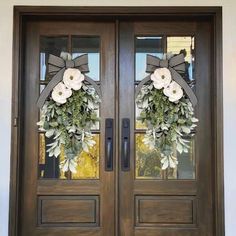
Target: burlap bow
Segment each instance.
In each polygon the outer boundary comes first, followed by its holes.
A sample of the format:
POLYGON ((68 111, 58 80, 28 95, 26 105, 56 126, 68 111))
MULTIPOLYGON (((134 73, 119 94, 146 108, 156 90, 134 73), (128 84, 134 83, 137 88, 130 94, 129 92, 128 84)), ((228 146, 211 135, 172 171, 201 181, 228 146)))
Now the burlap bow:
MULTIPOLYGON (((49 55, 48 64, 48 73, 52 75, 54 75, 50 81, 40 95, 40 96, 37 102, 37 106, 40 108, 43 106, 47 98, 54 87, 61 81, 62 81, 65 70, 69 68, 74 68, 78 69, 84 74, 89 72, 88 63, 88 55, 86 54, 79 56, 72 60, 65 60, 62 58, 51 54, 49 55)), ((89 77, 85 75, 85 80, 92 85, 95 89, 99 96, 101 96, 101 93, 99 88, 95 82, 89 77)))
MULTIPOLYGON (((172 79, 180 85, 183 89, 189 98, 194 107, 197 103, 197 98, 196 96, 190 87, 180 74, 181 73, 185 72, 185 63, 184 56, 182 53, 171 57, 172 58, 166 60, 162 60, 159 58, 155 56, 149 55, 147 55, 147 65, 146 72, 151 74, 158 68, 167 68, 171 71, 172 79)), ((150 75, 149 75, 141 81, 138 86, 136 90, 136 98, 140 90, 145 83, 150 80, 150 75)))

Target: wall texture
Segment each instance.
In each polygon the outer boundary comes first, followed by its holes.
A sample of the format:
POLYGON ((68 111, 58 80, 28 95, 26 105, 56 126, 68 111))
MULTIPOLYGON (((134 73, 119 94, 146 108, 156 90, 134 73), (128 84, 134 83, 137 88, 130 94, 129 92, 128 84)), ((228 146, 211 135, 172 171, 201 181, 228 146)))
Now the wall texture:
POLYGON ((224 89, 224 149, 225 171, 225 201, 226 223, 226 236, 236 236, 236 231, 235 227, 236 223, 235 211, 236 213, 236 202, 235 198, 236 194, 235 168, 236 164, 236 139, 234 135, 236 132, 236 78, 235 72, 236 50, 236 0, 154 0, 119 0, 115 1, 105 0, 65 0, 0 0, 0 67, 1 71, 0 82, 0 236, 8 236, 8 216, 10 165, 10 123, 11 113, 12 59, 12 49, 13 5, 49 5, 104 6, 109 6, 113 5, 118 6, 187 6, 223 6, 223 59, 224 79, 223 83, 224 89))

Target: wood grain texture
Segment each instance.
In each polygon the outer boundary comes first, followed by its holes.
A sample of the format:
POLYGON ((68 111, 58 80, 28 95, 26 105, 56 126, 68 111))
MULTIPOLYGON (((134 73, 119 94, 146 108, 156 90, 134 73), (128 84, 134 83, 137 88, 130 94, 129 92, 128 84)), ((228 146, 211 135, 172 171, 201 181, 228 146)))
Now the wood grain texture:
POLYGON ((120 139, 120 145, 119 150, 121 154, 122 147, 121 136, 122 132, 121 131, 122 119, 126 118, 130 119, 130 161, 130 171, 122 171, 121 164, 121 159, 120 157, 119 188, 119 224, 120 226, 118 235, 127 236, 132 236, 134 232, 134 212, 133 191, 134 169, 134 137, 133 132, 134 134, 134 70, 135 66, 134 59, 134 45, 133 43, 134 39, 133 22, 121 22, 119 30, 120 31, 119 38, 120 42, 119 55, 119 98, 120 102, 119 105, 119 109, 120 139))
MULTIPOLYGON (((131 121, 131 134, 133 131, 134 100, 135 49, 134 40, 135 36, 158 36, 162 35, 167 36, 195 36, 196 40, 195 51, 196 55, 195 62, 196 94, 198 98, 198 104, 196 108, 196 115, 199 119, 198 127, 195 139, 196 171, 196 180, 155 180, 151 179, 145 180, 135 179, 134 174, 135 153, 131 153, 131 171, 127 173, 121 171, 120 176, 120 209, 120 235, 136 235, 140 226, 152 226, 152 231, 161 236, 166 234, 160 232, 159 228, 163 227, 173 231, 174 236, 181 236, 184 228, 192 228, 188 235, 213 235, 213 194, 212 183, 214 179, 212 173, 212 168, 214 140, 212 138, 213 133, 211 127, 213 107, 211 102, 212 92, 212 79, 211 74, 212 66, 210 58, 212 52, 210 47, 211 29, 211 23, 208 21, 171 21, 160 21, 146 22, 144 21, 120 22, 120 118, 128 117, 131 121), (135 227, 132 227, 134 220, 133 207, 136 194, 142 195, 144 199, 149 195, 152 195, 153 200, 139 200, 139 205, 136 209, 136 222, 138 222, 135 227), (176 202, 170 200, 170 196, 192 196, 197 199, 194 210, 192 203, 189 199, 184 202, 176 202), (159 199, 157 205, 157 198, 162 195, 162 200, 159 199), (172 222, 176 230, 172 229, 172 222)), ((133 146, 131 137, 131 148, 133 146)), ((146 234, 149 234, 147 229, 146 234)))
POLYGON ((181 196, 182 197, 174 196, 135 196, 136 214, 136 226, 152 226, 171 225, 175 225, 175 227, 179 227, 184 225, 188 227, 194 224, 196 219, 195 215, 196 209, 195 200, 193 197, 189 197, 181 196))
POLYGON ((54 235, 57 231, 57 227, 65 227, 62 231, 64 235, 71 235, 70 226, 76 228, 77 232, 84 231, 84 235, 92 235, 89 231, 82 230, 84 226, 99 227, 95 234, 108 235, 114 235, 114 196, 115 192, 114 179, 114 172, 109 172, 105 171, 104 154, 104 148, 105 118, 114 118, 115 102, 114 98, 115 60, 115 27, 114 23, 106 23, 106 27, 101 23, 76 23, 62 22, 61 24, 54 22, 41 22, 27 22, 26 33, 26 53, 24 66, 25 70, 24 97, 24 133, 22 158, 24 159, 23 164, 22 192, 20 217, 21 231, 21 235, 38 235, 43 231, 38 229, 37 223, 40 222, 39 226, 43 225, 43 230, 44 234, 54 235), (100 68, 102 99, 100 110, 101 123, 100 134, 100 175, 98 180, 70 180, 48 179, 38 180, 38 128, 36 124, 38 120, 38 110, 36 103, 39 92, 39 67, 40 35, 50 36, 68 35, 70 40, 72 35, 95 35, 100 38, 100 45, 101 63, 100 68), (99 211, 98 208, 98 203, 91 202, 91 195, 95 195, 99 196, 99 211), (44 199, 40 201, 40 207, 37 206, 37 197, 43 198, 40 196, 44 194, 44 199), (79 196, 76 203, 74 198, 79 195, 83 195, 83 202, 79 196))
MULTIPOLYGON (((200 199, 203 195, 205 178, 210 178, 205 182, 212 192, 212 197, 200 206, 201 212, 205 205, 207 210, 212 212, 212 227, 214 236, 224 236, 224 209, 223 186, 223 147, 222 88, 222 28, 221 15, 222 9, 218 7, 60 7, 16 6, 14 10, 13 74, 12 113, 11 169, 9 233, 10 236, 25 235, 55 235, 60 236, 69 235, 110 236, 133 235, 132 228, 133 221, 131 216, 130 220, 124 218, 128 234, 123 229, 122 234, 118 233, 118 218, 113 209, 114 198, 110 197, 108 203, 109 209, 104 212, 103 216, 109 213, 110 219, 116 215, 116 231, 113 235, 112 224, 107 227, 106 234, 102 233, 100 228, 86 227, 77 228, 73 227, 40 227, 22 234, 18 228, 25 227, 21 223, 24 210, 29 208, 29 214, 34 213, 37 206, 30 204, 30 197, 23 197, 27 187, 23 185, 24 181, 33 188, 31 194, 48 194, 52 191, 54 195, 62 194, 64 188, 68 195, 78 194, 80 190, 84 193, 99 193, 102 187, 107 194, 116 189, 117 195, 119 190, 125 191, 130 188, 124 196, 129 197, 126 207, 134 201, 134 194, 163 194, 192 195, 199 194, 200 199), (178 27, 179 32, 191 32, 197 29, 201 35, 206 28, 203 23, 203 29, 195 24, 194 28, 188 27, 188 20, 194 22, 207 21, 211 23, 211 53, 210 57, 211 65, 211 97, 212 129, 211 135, 212 141, 212 171, 202 176, 198 182, 185 182, 181 183, 169 181, 167 190, 162 182, 150 183, 143 181, 135 181, 134 186, 129 186, 132 180, 127 174, 128 183, 124 177, 121 182, 118 167, 119 159, 119 148, 115 152, 116 156, 115 165, 116 180, 109 189, 105 184, 82 182, 78 187, 74 184, 69 182, 69 186, 53 181, 48 184, 40 181, 37 186, 33 183, 34 171, 27 177, 30 171, 24 167, 24 158, 26 153, 23 146, 25 132, 24 123, 30 121, 25 118, 25 113, 29 108, 23 109, 31 101, 25 101, 25 85, 27 78, 23 72, 25 72, 24 66, 27 61, 24 51, 25 44, 35 52, 37 46, 26 43, 25 33, 27 22, 34 20, 44 21, 53 20, 55 25, 63 20, 78 21, 87 21, 91 22, 99 22, 116 21, 118 26, 121 20, 135 21, 144 19, 149 21, 153 19, 157 23, 168 21, 183 21, 186 27, 178 27), (93 185, 90 189, 87 184, 93 185), (15 116, 18 122, 14 121, 15 116)), ((152 236, 193 236, 206 235, 196 228, 146 227, 136 227, 135 235, 141 236, 145 235, 152 236)), ((116 106, 116 117, 118 117, 119 91, 119 68, 118 63, 119 27, 116 27, 116 65, 111 66, 112 70, 116 67, 116 82, 108 86, 111 90, 115 87, 116 95, 114 99, 111 91, 108 97, 115 100, 116 106)), ((35 37, 37 28, 32 27, 33 33, 29 35, 28 42, 33 41, 37 44, 37 40, 35 37)), ((26 216, 25 220, 30 228, 34 220, 26 216)), ((128 217, 134 209, 132 204, 129 209, 125 210, 128 217)), ((111 182, 115 180, 110 174, 103 177, 111 182)), ((177 32, 162 28, 166 32, 177 36, 177 32)), ((149 35, 153 32, 151 24, 147 27, 149 35)), ((119 213, 118 197, 116 201, 116 209, 119 213)), ((111 43, 110 58, 114 53, 111 43)), ((116 131, 119 127, 119 122, 116 118, 116 131)), ((53 29, 45 33, 53 35, 53 29)), ((32 73, 28 76, 32 79, 36 74, 32 73)), ((114 37, 110 32, 110 40, 114 37)), ((137 26, 141 31, 144 27, 137 26)), ((117 138, 116 143, 118 148, 119 142, 117 138)), ((57 26, 57 31, 63 33, 57 26)), ((202 153, 205 158, 204 147, 202 153)), ((26 166, 32 168, 34 164, 26 166)), ((208 164, 203 168, 209 168, 208 164)), ((122 216, 119 221, 123 222, 122 216)), ((102 204, 107 205, 104 200, 102 204)), ((211 235, 210 231, 206 236, 211 235)))
POLYGON ((38 224, 44 226, 57 226, 63 223, 66 226, 91 226, 89 227, 99 226, 99 214, 100 216, 99 207, 99 196, 40 196, 38 199, 38 224))

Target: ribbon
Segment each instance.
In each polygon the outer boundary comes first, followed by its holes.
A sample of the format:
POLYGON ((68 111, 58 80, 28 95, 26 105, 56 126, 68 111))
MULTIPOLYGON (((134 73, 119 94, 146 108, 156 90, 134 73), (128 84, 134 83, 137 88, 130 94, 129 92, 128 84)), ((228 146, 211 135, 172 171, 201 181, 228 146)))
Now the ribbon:
MULTIPOLYGON (((180 54, 174 56, 169 59, 165 60, 161 60, 161 59, 155 56, 149 55, 147 55, 147 65, 146 72, 151 74, 152 73, 158 68, 167 68, 171 71, 172 79, 180 85, 183 89, 189 98, 194 107, 197 103, 197 98, 191 88, 187 83, 182 77, 180 74, 181 73, 185 72, 185 63, 184 56, 181 52, 180 54)), ((143 85, 151 79, 149 74, 148 76, 141 81, 138 86, 136 90, 136 98, 143 85)))
MULTIPOLYGON (((61 81, 62 81, 65 70, 69 68, 75 68, 80 70, 82 74, 90 72, 89 71, 88 64, 88 55, 86 54, 79 56, 72 60, 64 60, 63 58, 50 54, 49 53, 48 66, 48 73, 54 76, 52 78, 50 81, 41 93, 37 102, 37 106, 40 108, 43 106, 46 100, 50 93, 57 84, 61 81)), ((101 97, 101 94, 100 89, 96 83, 89 77, 85 75, 85 80, 91 84, 92 84, 99 96, 101 97)))

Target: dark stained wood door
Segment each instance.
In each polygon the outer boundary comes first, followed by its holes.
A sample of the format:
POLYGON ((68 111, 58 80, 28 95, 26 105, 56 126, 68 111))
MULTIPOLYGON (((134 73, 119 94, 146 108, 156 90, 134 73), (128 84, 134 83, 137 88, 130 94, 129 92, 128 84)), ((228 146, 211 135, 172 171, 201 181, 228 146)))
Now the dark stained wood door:
POLYGON ((75 235, 88 236, 134 236, 213 236, 212 165, 214 161, 212 157, 212 110, 211 95, 212 97, 210 27, 209 22, 199 21, 179 21, 122 21, 117 24, 110 22, 30 21, 26 27, 26 34, 23 90, 24 96, 24 121, 22 125, 24 131, 21 142, 23 148, 21 168, 21 194, 20 221, 20 235, 25 236, 44 235, 71 236, 75 235), (36 105, 37 99, 40 92, 48 82, 47 71, 47 60, 49 52, 59 56, 62 51, 70 52, 74 56, 85 53, 89 54, 90 77, 100 86, 102 94, 102 101, 99 111, 100 121, 94 129, 96 148, 91 151, 90 156, 82 155, 78 175, 70 173, 63 174, 59 168, 59 159, 49 157, 45 151, 46 144, 51 142, 43 134, 39 132, 36 123, 39 118, 39 111, 36 105), (185 137, 191 142, 191 148, 189 153, 185 155, 179 155, 179 165, 177 169, 165 171, 161 170, 160 158, 155 151, 148 149, 142 141, 147 128, 136 119, 140 113, 135 104, 135 88, 145 76, 146 54, 150 54, 161 57, 166 52, 178 53, 182 50, 186 55, 187 67, 186 78, 193 88, 198 98, 198 104, 196 108, 196 116, 200 120, 195 137, 185 137), (113 171, 107 171, 105 165, 105 118, 112 118, 114 122, 113 139, 114 137, 113 162, 113 171), (122 139, 123 129, 130 122, 129 158, 128 162, 122 159, 123 143, 122 139))
MULTIPOLYGON (((119 74, 120 88, 119 93, 120 125, 125 117, 130 120, 130 147, 128 168, 124 168, 124 162, 120 161, 119 184, 119 217, 120 221, 119 236, 214 236, 213 227, 212 178, 212 166, 213 160, 211 118, 213 108, 211 102, 212 93, 211 70, 211 63, 210 24, 206 22, 170 21, 120 22, 120 29, 119 74), (146 75, 145 71, 146 65, 146 54, 162 57, 164 53, 170 52, 177 54, 181 51, 185 53, 186 67, 186 73, 185 78, 192 87, 198 98, 198 103, 196 109, 196 116, 199 120, 198 126, 195 137, 185 137, 190 141, 191 147, 189 154, 177 154, 179 162, 177 169, 163 171, 156 150, 148 148, 142 141, 146 128, 137 118, 141 111, 135 106, 135 88, 146 75)), ((123 144, 121 134, 120 153, 123 144)), ((122 135, 122 124, 119 131, 122 135)))
POLYGON ((114 171, 106 171, 104 158, 105 118, 114 118, 115 106, 114 92, 115 88, 115 35, 113 23, 60 22, 31 22, 26 26, 26 46, 24 88, 24 135, 22 141, 24 148, 22 155, 23 161, 22 172, 22 186, 20 216, 20 227, 22 236, 51 235, 63 236, 82 235, 114 235, 115 199, 114 171), (80 167, 77 175, 70 173, 62 173, 59 168, 59 162, 63 160, 63 155, 58 158, 49 157, 45 150, 46 144, 51 143, 43 134, 39 132, 36 123, 39 118, 39 111, 36 105, 39 93, 50 80, 47 74, 47 61, 49 53, 59 56, 62 51, 72 53, 73 58, 81 54, 88 53, 90 71, 89 76, 101 87, 102 99, 99 111, 101 119, 94 129, 96 145, 88 155, 82 153, 80 167))

